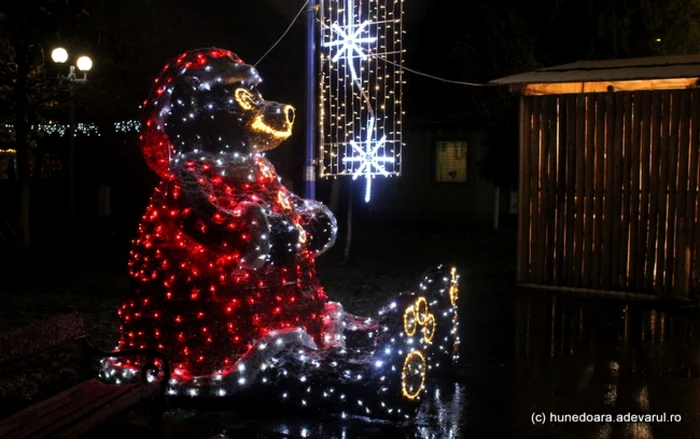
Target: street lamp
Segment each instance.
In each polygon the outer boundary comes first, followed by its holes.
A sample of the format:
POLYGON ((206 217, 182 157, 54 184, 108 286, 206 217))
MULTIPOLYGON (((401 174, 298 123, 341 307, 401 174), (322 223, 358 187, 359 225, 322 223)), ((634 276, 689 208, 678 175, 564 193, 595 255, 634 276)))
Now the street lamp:
MULTIPOLYGON (((75 113, 74 90, 75 85, 87 82, 87 72, 92 68, 93 62, 88 56, 80 56, 76 61, 76 65, 69 65, 69 73, 64 76, 59 76, 60 79, 64 79, 69 81, 69 232, 71 239, 74 238, 75 228, 75 128, 75 113), (78 70, 83 73, 81 78, 76 72, 76 66, 78 70)), ((55 63, 60 64, 67 63, 69 56, 67 50, 63 48, 59 47, 54 49, 51 54, 52 59, 55 63)))
POLYGON ((63 48, 60 47, 55 49, 52 52, 52 58, 54 62, 59 63, 64 63, 68 60, 68 55, 67 51, 63 48))

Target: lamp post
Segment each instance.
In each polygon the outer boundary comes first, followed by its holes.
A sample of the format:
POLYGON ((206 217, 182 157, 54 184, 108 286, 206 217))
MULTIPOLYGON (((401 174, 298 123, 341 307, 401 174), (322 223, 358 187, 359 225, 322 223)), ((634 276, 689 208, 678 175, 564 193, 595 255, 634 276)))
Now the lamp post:
POLYGON ((306 85, 307 89, 306 124, 306 137, 304 171, 304 194, 306 199, 315 199, 315 174, 314 157, 316 141, 316 89, 317 85, 316 66, 316 14, 319 0, 310 0, 308 5, 307 14, 307 68, 306 85))
MULTIPOLYGON (((91 69, 93 64, 91 59, 86 56, 80 56, 76 61, 76 65, 69 65, 69 72, 66 76, 60 75, 59 78, 69 81, 69 157, 68 161, 69 175, 69 234, 71 241, 74 237, 75 233, 75 131, 76 127, 75 120, 75 111, 74 88, 76 84, 86 83, 87 79, 87 72, 91 69), (78 70, 82 72, 82 78, 76 72, 76 66, 78 70)), ((68 52, 63 48, 54 48, 51 55, 52 59, 55 63, 62 64, 68 62, 68 52)))

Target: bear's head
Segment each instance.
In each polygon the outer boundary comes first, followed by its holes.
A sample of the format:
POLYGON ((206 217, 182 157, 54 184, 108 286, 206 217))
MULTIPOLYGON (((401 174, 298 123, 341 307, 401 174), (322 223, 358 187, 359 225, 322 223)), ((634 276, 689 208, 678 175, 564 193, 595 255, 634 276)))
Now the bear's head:
POLYGON ((246 64, 235 54, 226 50, 209 48, 189 51, 170 61, 160 73, 148 98, 144 103, 145 112, 141 140, 143 154, 150 167, 161 176, 167 175, 170 167, 177 159, 199 154, 245 154, 273 149, 290 136, 294 120, 294 110, 292 106, 264 100, 257 87, 262 80, 255 68, 246 64))

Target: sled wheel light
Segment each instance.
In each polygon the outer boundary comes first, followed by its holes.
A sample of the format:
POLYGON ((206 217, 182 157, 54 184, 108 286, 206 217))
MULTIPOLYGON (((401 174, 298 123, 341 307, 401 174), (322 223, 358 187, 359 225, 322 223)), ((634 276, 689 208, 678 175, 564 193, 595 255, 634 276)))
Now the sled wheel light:
POLYGON ((454 309, 457 305, 459 296, 459 292, 458 279, 456 271, 456 267, 451 267, 451 284, 449 290, 450 303, 454 309))
POLYGON ((423 341, 426 343, 430 343, 435 335, 436 323, 435 319, 432 313, 428 315, 428 316, 422 330, 423 336, 423 341))
POLYGON ((404 329, 407 336, 412 336, 415 334, 417 327, 417 317, 414 306, 412 305, 407 307, 404 313, 404 329))
POLYGON ((423 325, 426 323, 429 315, 429 310, 427 300, 423 297, 419 297, 415 303, 416 319, 418 324, 423 325))
POLYGON ((402 386, 402 395, 411 400, 417 398, 423 389, 426 376, 426 368, 427 370, 426 360, 423 354, 419 351, 413 351, 406 356, 403 366, 401 378, 402 386))

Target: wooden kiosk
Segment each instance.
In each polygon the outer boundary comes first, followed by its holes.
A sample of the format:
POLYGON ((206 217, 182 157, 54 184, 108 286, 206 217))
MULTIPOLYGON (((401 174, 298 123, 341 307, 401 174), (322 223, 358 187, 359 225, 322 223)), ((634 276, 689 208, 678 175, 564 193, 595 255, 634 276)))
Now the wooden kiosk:
POLYGON ((520 95, 520 116, 517 283, 525 286, 651 296, 692 298, 700 288, 700 265, 697 254, 700 247, 700 215, 698 208, 700 129, 700 55, 601 61, 582 61, 502 78, 491 82, 508 86, 520 95))

